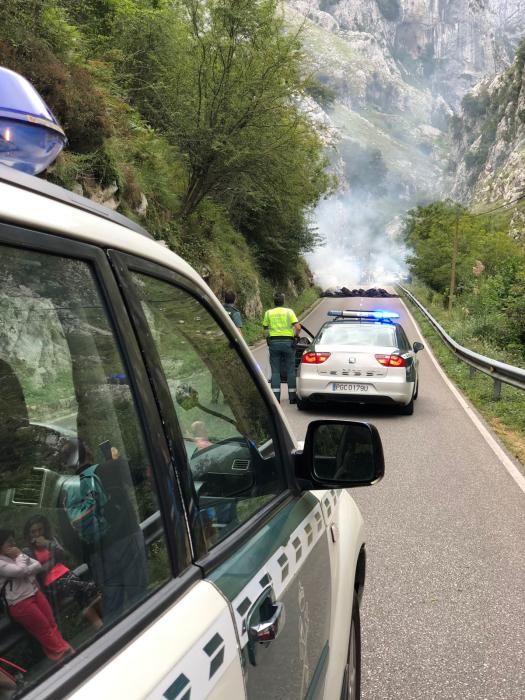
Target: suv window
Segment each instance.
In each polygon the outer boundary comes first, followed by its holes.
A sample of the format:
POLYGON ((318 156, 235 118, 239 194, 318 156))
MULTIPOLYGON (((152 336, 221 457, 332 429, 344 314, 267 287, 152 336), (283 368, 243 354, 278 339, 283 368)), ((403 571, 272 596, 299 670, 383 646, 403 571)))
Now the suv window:
POLYGON ((136 288, 159 355, 183 437, 194 484, 208 547, 212 546, 245 521, 285 487, 270 411, 238 354, 221 328, 204 306, 188 292, 163 281, 138 273, 132 273, 136 288))
POLYGON ((109 625, 169 578, 170 571, 150 465, 127 373, 90 263, 43 253, 0 246, 0 306, 3 314, 0 329, 0 581, 10 614, 0 614, 0 654, 27 669, 29 682, 48 667, 47 659, 57 660, 92 639, 101 627, 109 625), (9 618, 22 625, 15 628, 9 618))

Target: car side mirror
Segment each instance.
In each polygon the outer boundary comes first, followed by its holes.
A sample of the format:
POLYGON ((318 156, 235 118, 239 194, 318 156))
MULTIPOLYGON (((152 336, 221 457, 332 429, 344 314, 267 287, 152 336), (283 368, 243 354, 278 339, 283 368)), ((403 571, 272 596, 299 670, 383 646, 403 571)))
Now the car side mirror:
POLYGON ((413 349, 415 353, 420 352, 418 351, 424 350, 424 346, 421 342, 415 341, 413 344, 413 349))
POLYGON ((184 383, 177 386, 175 393, 175 397, 178 404, 185 410, 191 410, 199 405, 199 394, 190 384, 184 383))
POLYGON ((311 488, 344 488, 370 485, 377 482, 383 477, 385 468, 383 450, 379 433, 375 426, 363 422, 329 420, 313 421, 309 424, 302 454, 298 455, 297 476, 311 482, 311 488))

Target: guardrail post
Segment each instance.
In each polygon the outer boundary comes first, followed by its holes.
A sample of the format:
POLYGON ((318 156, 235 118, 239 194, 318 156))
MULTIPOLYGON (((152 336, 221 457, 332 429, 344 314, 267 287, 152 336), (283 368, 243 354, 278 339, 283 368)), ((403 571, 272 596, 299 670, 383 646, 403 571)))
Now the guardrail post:
POLYGON ((494 401, 495 401, 499 400, 501 395, 502 382, 500 380, 496 379, 494 380, 493 395, 492 397, 494 401))
POLYGON ((469 368, 469 376, 472 380, 475 377, 476 373, 476 368, 472 365, 470 365, 469 368))

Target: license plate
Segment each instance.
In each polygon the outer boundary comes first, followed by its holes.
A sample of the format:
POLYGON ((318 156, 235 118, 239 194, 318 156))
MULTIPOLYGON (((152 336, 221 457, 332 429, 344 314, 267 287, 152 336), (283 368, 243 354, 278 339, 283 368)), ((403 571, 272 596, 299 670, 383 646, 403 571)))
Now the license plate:
POLYGON ((368 392, 369 388, 368 384, 344 383, 332 383, 332 390, 335 392, 340 391, 352 393, 364 393, 368 392))

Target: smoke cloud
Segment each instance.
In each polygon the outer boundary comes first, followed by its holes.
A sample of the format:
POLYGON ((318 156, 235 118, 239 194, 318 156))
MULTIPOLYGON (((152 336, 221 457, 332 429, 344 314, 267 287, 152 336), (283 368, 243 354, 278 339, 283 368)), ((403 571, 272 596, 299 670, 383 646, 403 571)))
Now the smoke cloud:
POLYGON ((347 191, 322 201, 315 211, 315 224, 323 242, 311 253, 306 256, 309 265, 314 275, 315 282, 324 289, 346 286, 350 288, 362 286, 385 286, 399 280, 408 271, 406 260, 408 252, 400 237, 401 221, 398 217, 388 217, 378 209, 378 200, 368 198, 363 194, 362 198, 347 191))

